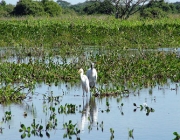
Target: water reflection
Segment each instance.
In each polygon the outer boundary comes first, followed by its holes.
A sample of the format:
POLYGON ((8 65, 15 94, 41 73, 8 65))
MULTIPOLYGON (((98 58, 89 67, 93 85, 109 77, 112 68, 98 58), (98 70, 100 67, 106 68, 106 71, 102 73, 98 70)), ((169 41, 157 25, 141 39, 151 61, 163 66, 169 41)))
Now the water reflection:
POLYGON ((83 108, 81 118, 80 129, 81 131, 85 130, 87 125, 88 125, 88 128, 91 128, 97 124, 98 118, 98 109, 96 105, 96 102, 94 97, 89 97, 91 98, 83 98, 83 108))

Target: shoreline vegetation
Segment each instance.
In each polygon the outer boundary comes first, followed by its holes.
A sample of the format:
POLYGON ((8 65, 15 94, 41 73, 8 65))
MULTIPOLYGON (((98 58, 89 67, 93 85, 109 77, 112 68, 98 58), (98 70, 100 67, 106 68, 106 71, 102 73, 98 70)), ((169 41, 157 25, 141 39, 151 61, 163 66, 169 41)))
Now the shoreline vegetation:
POLYGON ((97 46, 124 48, 169 48, 178 47, 180 44, 180 18, 173 16, 171 18, 167 18, 152 20, 139 20, 135 19, 123 20, 116 19, 112 16, 75 16, 77 15, 69 16, 68 15, 57 18, 48 17, 40 18, 29 17, 13 18, 2 18, 0 21, 0 47, 14 47, 18 46, 29 47, 38 47, 42 46, 47 47, 73 46, 75 47, 84 45, 97 46))

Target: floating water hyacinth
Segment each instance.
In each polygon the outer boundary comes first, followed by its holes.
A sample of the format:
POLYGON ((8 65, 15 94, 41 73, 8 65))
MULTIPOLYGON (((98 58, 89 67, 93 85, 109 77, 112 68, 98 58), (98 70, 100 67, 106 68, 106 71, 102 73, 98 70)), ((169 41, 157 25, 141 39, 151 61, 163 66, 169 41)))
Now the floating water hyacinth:
POLYGON ((128 131, 129 138, 135 139, 134 138, 133 133, 134 129, 132 129, 128 131))
POLYGON ((133 103, 133 106, 137 107, 134 109, 134 112, 136 112, 137 108, 140 108, 140 112, 141 111, 144 109, 146 112, 147 117, 148 116, 150 112, 153 112, 156 111, 152 108, 147 106, 147 103, 143 103, 143 105, 141 105, 137 106, 136 103, 133 103))

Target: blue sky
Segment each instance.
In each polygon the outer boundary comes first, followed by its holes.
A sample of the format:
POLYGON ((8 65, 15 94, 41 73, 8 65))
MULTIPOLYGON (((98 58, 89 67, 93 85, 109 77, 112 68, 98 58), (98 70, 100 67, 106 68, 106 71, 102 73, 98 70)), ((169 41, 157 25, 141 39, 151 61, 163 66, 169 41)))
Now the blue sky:
MULTIPOLYGON (((75 4, 87 1, 85 0, 64 0, 66 1, 72 3, 70 4, 75 4)), ((11 4, 16 5, 16 3, 20 0, 5 0, 7 4, 11 4)), ((164 0, 167 2, 180 2, 180 0, 164 0)), ((53 0, 56 1, 58 0, 53 0)))

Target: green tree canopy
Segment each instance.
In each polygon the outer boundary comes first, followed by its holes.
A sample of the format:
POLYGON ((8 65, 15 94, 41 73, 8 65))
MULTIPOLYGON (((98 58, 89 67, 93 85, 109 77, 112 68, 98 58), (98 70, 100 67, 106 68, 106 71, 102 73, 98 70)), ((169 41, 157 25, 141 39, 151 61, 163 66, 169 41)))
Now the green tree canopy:
POLYGON ((178 13, 180 13, 180 2, 177 2, 173 4, 175 7, 178 13))
POLYGON ((114 7, 112 3, 108 0, 104 0, 103 2, 99 1, 93 1, 95 2, 91 1, 92 2, 88 4, 83 10, 85 13, 90 14, 110 14, 114 13, 114 7))
POLYGON ((9 14, 13 11, 14 7, 14 6, 10 4, 5 4, 7 3, 3 0, 0 2, 0 17, 7 17, 11 15, 9 14))
POLYGON ((1 0, 0 5, 2 6, 6 6, 6 4, 5 0, 1 0))
POLYGON ((44 11, 50 15, 51 16, 56 16, 61 15, 62 11, 62 8, 55 2, 51 1, 47 1, 43 3, 44 7, 44 11))
POLYGON ((32 16, 40 15, 44 14, 44 10, 42 4, 40 4, 40 2, 29 0, 20 0, 15 7, 13 11, 13 15, 19 16, 28 15, 34 15, 32 16))
POLYGON ((154 0, 150 1, 147 5, 146 4, 140 12, 140 16, 144 18, 158 18, 165 17, 169 14, 167 13, 171 13, 175 12, 175 7, 172 5, 168 3, 167 3, 163 0, 154 0))
POLYGON ((68 2, 63 0, 57 0, 57 2, 61 7, 66 8, 71 6, 72 5, 68 2))
POLYGON ((15 7, 12 13, 13 15, 20 16, 28 15, 39 16, 44 15, 57 16, 61 14, 62 10, 62 9, 56 2, 47 0, 38 1, 30 0, 20 0, 15 7))

